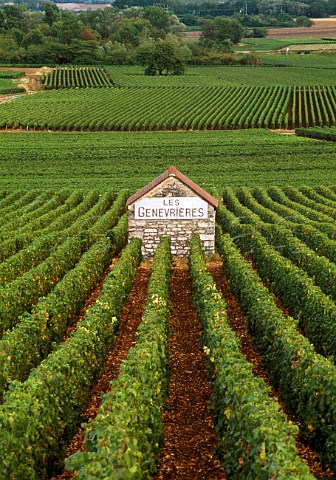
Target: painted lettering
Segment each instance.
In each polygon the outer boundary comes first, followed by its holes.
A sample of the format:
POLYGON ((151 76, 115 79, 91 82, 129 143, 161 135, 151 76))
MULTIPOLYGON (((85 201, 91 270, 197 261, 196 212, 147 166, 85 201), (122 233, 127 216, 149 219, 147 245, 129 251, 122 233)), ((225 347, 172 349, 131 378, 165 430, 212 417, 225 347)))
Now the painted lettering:
POLYGON ((135 205, 135 219, 140 219, 167 220, 171 219, 175 220, 180 219, 184 220, 202 218, 208 218, 208 208, 207 204, 203 199, 196 197, 175 197, 169 198, 152 197, 148 198, 141 198, 135 205))

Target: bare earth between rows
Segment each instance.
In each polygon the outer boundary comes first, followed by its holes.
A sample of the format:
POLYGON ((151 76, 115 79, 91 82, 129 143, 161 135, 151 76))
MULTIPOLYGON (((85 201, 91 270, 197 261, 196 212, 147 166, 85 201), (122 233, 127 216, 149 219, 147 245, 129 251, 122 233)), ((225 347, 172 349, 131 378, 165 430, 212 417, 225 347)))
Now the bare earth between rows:
MULTIPOLYGON (((201 328, 192 301, 191 281, 189 276, 187 262, 175 258, 171 286, 171 311, 169 323, 170 333, 170 379, 168 396, 163 411, 164 435, 164 444, 160 454, 158 471, 153 480, 183 479, 188 480, 223 480, 227 478, 219 461, 215 458, 216 440, 215 429, 211 415, 211 389, 208 379, 201 337, 201 328)), ((95 418, 101 402, 101 393, 109 390, 111 381, 117 377, 121 361, 126 358, 129 350, 135 343, 135 333, 141 320, 146 299, 150 270, 149 264, 143 263, 138 271, 130 297, 122 315, 118 339, 115 347, 111 353, 102 376, 98 383, 92 388, 92 399, 81 421, 95 418)), ((230 323, 242 343, 242 351, 253 365, 253 371, 256 376, 261 376, 269 386, 268 376, 260 356, 255 350, 248 331, 247 320, 237 301, 230 291, 228 282, 223 273, 221 260, 208 261, 208 268, 213 277, 227 304, 227 310, 230 323)), ((324 471, 317 460, 316 453, 297 440, 297 446, 302 460, 308 464, 313 475, 320 480, 324 474, 328 478, 335 478, 330 471, 324 471)), ((67 456, 84 449, 83 430, 81 427, 67 449, 67 456)), ((73 474, 64 470, 55 480, 73 479, 73 474)), ((286 413, 278 392, 271 390, 271 396, 275 396, 286 413)), ((291 417, 294 422, 300 427, 300 423, 291 417)))
MULTIPOLYGON (((229 283, 223 272, 223 267, 221 261, 208 262, 207 267, 224 299, 226 303, 228 318, 231 327, 235 332, 241 343, 241 352, 245 355, 247 360, 253 365, 253 375, 263 378, 267 386, 271 386, 269 381, 269 377, 260 355, 254 348, 253 340, 249 333, 248 326, 248 321, 237 300, 230 290, 229 283)), ((317 453, 308 446, 301 443, 299 439, 300 433, 296 436, 296 442, 299 455, 302 461, 307 464, 312 474, 318 479, 335 478, 335 476, 329 469, 325 470, 321 465, 317 457, 317 453)), ((288 411, 282 400, 280 392, 276 391, 273 387, 270 392, 270 396, 276 398, 280 405, 282 410, 286 413, 290 420, 300 428, 300 422, 294 417, 288 411)), ((287 317, 288 312, 282 307, 278 299, 275 298, 277 305, 284 313, 287 317)))

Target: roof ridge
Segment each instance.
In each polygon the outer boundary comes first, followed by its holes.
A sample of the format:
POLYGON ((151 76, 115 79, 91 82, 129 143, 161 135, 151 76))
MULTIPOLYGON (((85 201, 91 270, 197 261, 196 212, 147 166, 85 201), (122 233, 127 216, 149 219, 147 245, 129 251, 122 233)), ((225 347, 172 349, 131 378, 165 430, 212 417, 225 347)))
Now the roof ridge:
POLYGON ((127 207, 132 204, 143 196, 148 193, 165 180, 171 176, 175 177, 200 197, 204 199, 208 203, 217 208, 218 206, 218 200, 207 192, 201 187, 194 182, 181 172, 173 165, 172 165, 167 168, 167 170, 160 175, 154 179, 141 189, 127 199, 126 206, 127 207))

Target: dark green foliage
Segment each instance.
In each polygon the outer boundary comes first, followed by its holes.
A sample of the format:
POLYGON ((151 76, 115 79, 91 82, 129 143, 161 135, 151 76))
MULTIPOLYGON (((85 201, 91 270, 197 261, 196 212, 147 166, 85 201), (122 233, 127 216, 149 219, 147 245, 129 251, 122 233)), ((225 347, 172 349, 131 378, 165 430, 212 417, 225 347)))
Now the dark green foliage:
POLYGON ((18 480, 42 480, 52 476, 58 463, 63 464, 66 442, 74 434, 80 417, 89 402, 91 385, 102 370, 106 358, 115 341, 118 325, 118 318, 127 299, 133 283, 136 268, 141 259, 141 241, 134 238, 124 250, 120 259, 106 279, 99 299, 86 313, 85 318, 67 341, 63 344, 35 369, 24 383, 13 382, 10 391, 6 394, 4 403, 0 408, 0 436, 1 440, 0 459, 0 478, 14 478, 18 480))
POLYGON ((276 306, 273 299, 268 290, 262 283, 257 273, 238 251, 229 235, 221 235, 219 228, 216 232, 216 243, 222 257, 224 270, 230 282, 230 288, 237 297, 242 307, 248 316, 250 332, 254 337, 255 343, 268 368, 272 385, 280 390, 282 398, 286 404, 302 423, 302 435, 306 441, 319 451, 319 455, 332 469, 336 469, 336 437, 335 433, 336 415, 334 398, 336 389, 336 368, 332 361, 316 354, 314 348, 308 340, 297 331, 297 323, 290 317, 286 318, 276 306))
POLYGON ((207 40, 212 40, 221 44, 225 43, 228 40, 232 42, 233 44, 237 44, 242 38, 244 33, 244 29, 239 21, 233 19, 221 17, 217 17, 216 19, 212 20, 204 20, 203 25, 201 39, 207 40))
POLYGON ((163 429, 161 413, 167 390, 168 380, 168 333, 167 326, 169 314, 169 294, 171 259, 169 238, 162 238, 154 256, 152 271, 148 289, 148 297, 142 321, 137 332, 137 341, 135 347, 130 350, 127 359, 122 364, 118 378, 111 383, 111 390, 107 394, 95 420, 88 424, 85 433, 85 452, 76 454, 66 461, 67 469, 77 470, 77 478, 86 480, 100 478, 149 479, 155 471, 158 451, 163 439, 163 429))
POLYGON ((137 62, 142 65, 146 65, 145 74, 148 75, 180 75, 184 73, 185 67, 183 62, 176 48, 167 42, 162 41, 156 43, 152 46, 148 47, 143 47, 138 50, 136 57, 137 62))
POLYGON ((312 128, 297 128, 295 131, 296 135, 302 136, 305 137, 331 141, 336 141, 336 128, 334 127, 316 127, 312 128))
POLYGON ((225 304, 215 286, 211 275, 207 272, 201 250, 199 238, 194 237, 191 242, 189 263, 193 286, 195 305, 204 329, 203 339, 214 390, 213 399, 221 456, 226 472, 232 479, 263 479, 276 478, 283 479, 294 478, 307 480, 312 478, 307 467, 299 459, 294 437, 296 430, 283 413, 279 412, 280 408, 276 401, 269 396, 269 391, 262 379, 255 377, 252 372, 252 366, 240 351, 241 345, 228 323, 225 304))

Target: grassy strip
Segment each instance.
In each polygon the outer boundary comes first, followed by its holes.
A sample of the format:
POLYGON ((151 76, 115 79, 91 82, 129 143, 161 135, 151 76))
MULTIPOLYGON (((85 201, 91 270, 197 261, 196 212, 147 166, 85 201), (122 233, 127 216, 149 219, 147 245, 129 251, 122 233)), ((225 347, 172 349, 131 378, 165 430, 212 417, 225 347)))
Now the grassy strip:
POLYGON ((1 71, 0 74, 0 79, 17 79, 25 76, 25 72, 23 71, 16 71, 12 70, 14 71, 1 71))
POLYGON ((224 270, 230 282, 230 288, 237 297, 249 320, 249 328, 254 337, 255 343, 269 371, 271 383, 281 391, 282 397, 286 404, 302 422, 302 435, 319 453, 322 459, 335 471, 336 467, 336 406, 335 402, 336 380, 336 369, 331 360, 317 354, 309 341, 297 331, 297 324, 291 317, 285 318, 281 310, 277 308, 267 288, 263 286, 258 275, 238 251, 229 235, 222 235, 217 227, 216 234, 216 240, 217 246, 223 259, 224 270))
POLYGON ((5 334, 0 343, 0 401, 10 381, 15 380, 24 381, 32 368, 38 365, 49 353, 54 342, 60 343, 67 328, 78 315, 91 291, 95 286, 112 257, 125 245, 127 238, 127 225, 126 216, 122 218, 112 232, 113 242, 111 246, 109 239, 101 240, 90 248, 82 257, 74 269, 67 273, 64 277, 55 287, 52 293, 42 299, 34 306, 31 314, 25 313, 16 328, 5 334))
POLYGON ((76 470, 76 478, 89 480, 105 478, 139 479, 149 479, 155 470, 159 447, 163 439, 163 429, 161 413, 168 386, 168 335, 167 328, 169 313, 169 290, 171 265, 170 238, 162 238, 156 251, 148 291, 148 297, 142 322, 137 333, 137 343, 129 352, 127 360, 122 364, 118 378, 111 385, 111 391, 107 394, 95 420, 87 426, 85 437, 86 452, 73 455, 66 463, 67 469, 76 470))
POLYGON ((207 354, 209 368, 212 374, 213 394, 213 401, 223 463, 227 474, 233 479, 267 479, 271 478, 284 479, 314 479, 307 466, 300 461, 295 443, 295 436, 297 429, 280 410, 278 402, 269 396, 269 389, 261 378, 254 377, 251 365, 240 351, 240 342, 228 323, 225 303, 217 290, 212 277, 207 271, 198 237, 193 237, 190 246, 189 266, 192 279, 195 305, 204 330, 203 340, 205 345, 204 349, 207 354))
POLYGON ((115 341, 119 322, 118 318, 127 299, 133 283, 136 269, 141 257, 141 241, 133 238, 123 252, 119 261, 106 279, 100 296, 94 306, 88 310, 84 320, 66 342, 62 345, 34 370, 23 384, 14 381, 5 396, 5 402, 0 408, 0 478, 22 480, 43 480, 55 473, 58 463, 62 465, 65 454, 66 442, 75 432, 81 414, 88 404, 91 386, 103 368, 104 362, 115 341))
POLYGON ((22 87, 13 87, 15 86, 8 88, 0 88, 0 94, 4 95, 11 94, 24 93, 27 91, 22 87))

